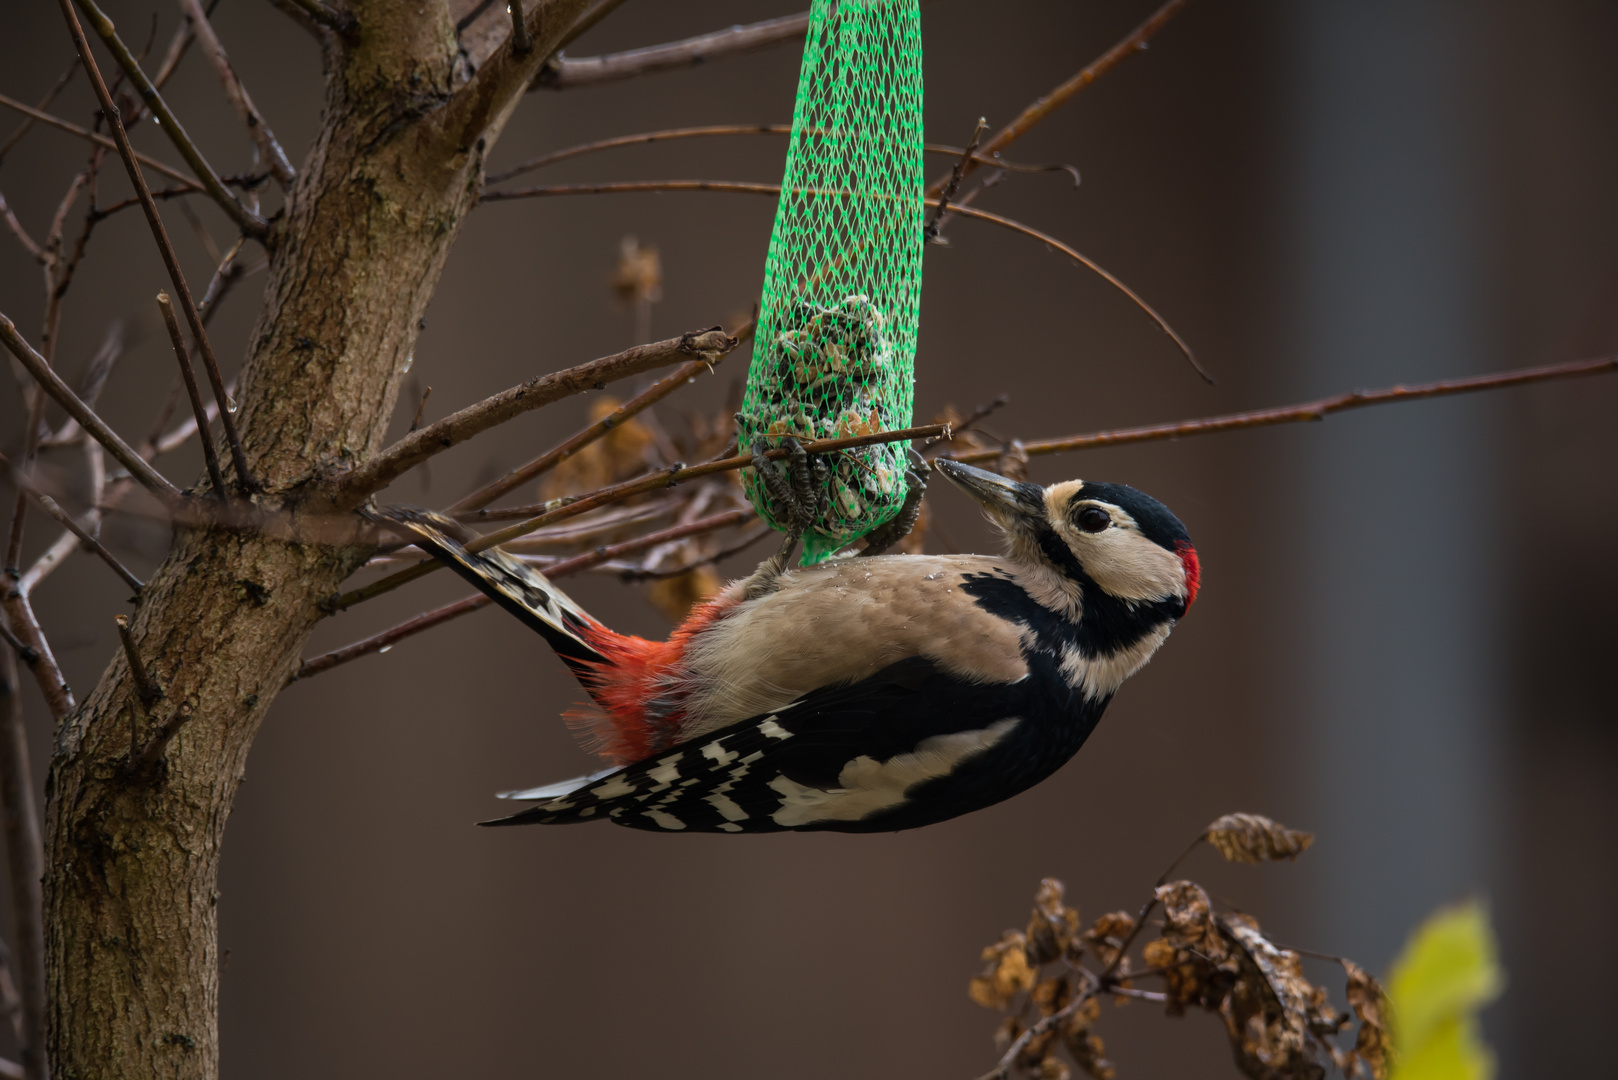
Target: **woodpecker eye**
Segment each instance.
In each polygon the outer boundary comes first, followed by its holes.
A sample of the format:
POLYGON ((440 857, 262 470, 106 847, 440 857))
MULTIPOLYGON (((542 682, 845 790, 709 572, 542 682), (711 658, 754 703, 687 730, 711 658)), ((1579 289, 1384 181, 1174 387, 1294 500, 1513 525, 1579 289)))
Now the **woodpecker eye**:
POLYGON ((1079 511, 1075 518, 1076 525, 1083 530, 1090 533, 1097 533, 1109 527, 1111 523, 1110 515, 1106 511, 1094 506, 1087 506, 1079 511))

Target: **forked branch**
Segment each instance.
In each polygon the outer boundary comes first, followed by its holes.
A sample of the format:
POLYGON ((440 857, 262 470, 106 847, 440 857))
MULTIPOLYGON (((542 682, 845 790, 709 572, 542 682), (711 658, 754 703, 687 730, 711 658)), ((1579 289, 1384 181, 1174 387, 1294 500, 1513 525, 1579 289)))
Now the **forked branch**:
POLYGON ((114 432, 70 389, 18 332, 10 319, 0 313, 0 339, 48 394, 144 486, 165 501, 179 500, 181 494, 177 488, 154 469, 114 432))
MULTIPOLYGON (((250 211, 228 190, 188 135, 156 87, 141 69, 137 60, 118 36, 111 20, 90 0, 76 0, 147 106, 158 119, 163 130, 190 167, 207 192, 242 231, 260 238, 268 231, 266 223, 250 211)), ((103 96, 105 86, 94 66, 94 62, 72 7, 75 0, 59 0, 86 68, 97 88, 102 108, 111 123, 116 107, 109 95, 103 96)), ((127 140, 126 136, 119 139, 121 153, 127 140)), ((113 126, 121 131, 120 119, 113 126)), ((138 173, 138 168, 130 166, 133 172, 138 173)))
POLYGON ((295 180, 295 172, 285 153, 239 79, 199 0, 181 0, 183 10, 189 15, 194 31, 211 60, 228 98, 248 130, 270 170, 284 190, 295 180))
POLYGON ((649 73, 692 66, 722 57, 754 51, 801 38, 807 30, 809 15, 805 12, 745 25, 740 25, 674 42, 616 53, 580 58, 554 57, 542 67, 529 89, 565 89, 631 78, 649 73))

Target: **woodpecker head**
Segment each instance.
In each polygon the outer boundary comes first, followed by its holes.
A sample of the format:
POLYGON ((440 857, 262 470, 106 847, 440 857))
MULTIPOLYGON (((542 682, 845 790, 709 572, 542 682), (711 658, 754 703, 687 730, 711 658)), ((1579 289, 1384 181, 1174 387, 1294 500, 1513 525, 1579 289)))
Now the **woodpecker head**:
POLYGON ((1017 481, 945 458, 934 463, 944 476, 980 503, 1006 536, 1014 561, 1050 572, 1080 608, 1094 605, 1094 589, 1129 608, 1152 605, 1176 620, 1190 608, 1199 588, 1200 570, 1197 555, 1184 526, 1161 502, 1127 485, 1075 480, 1044 487, 1017 481))

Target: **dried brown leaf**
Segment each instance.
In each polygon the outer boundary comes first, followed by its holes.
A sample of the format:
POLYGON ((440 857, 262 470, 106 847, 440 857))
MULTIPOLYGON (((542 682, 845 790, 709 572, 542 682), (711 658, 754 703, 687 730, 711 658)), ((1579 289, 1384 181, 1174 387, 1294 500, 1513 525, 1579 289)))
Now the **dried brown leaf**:
POLYGON ((993 1037, 996 1049, 1003 1054, 1015 1041, 1022 1033, 1025 1028, 1020 1019, 1014 1016, 1007 1016, 997 1028, 993 1037))
MULTIPOLYGON (((601 438, 587 445, 544 475, 539 485, 539 498, 543 500, 596 489, 628 478, 644 470, 649 460, 648 453, 657 440, 654 434, 639 418, 631 417, 616 425, 601 438)), ((622 401, 603 395, 592 402, 588 411, 589 422, 594 423, 605 418, 618 408, 622 401)))
POLYGON ((1018 993, 1032 988, 1035 981, 1035 972, 1028 960, 1026 937, 1018 931, 1007 930, 1000 942, 985 948, 981 957, 988 965, 983 974, 971 980, 969 984, 969 995, 973 1001, 986 1008, 1004 1008, 1018 993))
POLYGON ((1143 959, 1150 968, 1167 968, 1174 965, 1179 951, 1167 941, 1160 938, 1149 942, 1143 949, 1143 959))
POLYGON ((1210 824, 1203 837, 1229 861, 1247 863, 1283 860, 1293 860, 1313 843, 1313 834, 1290 829, 1264 816, 1244 813, 1231 813, 1210 824))
POLYGON ((1385 1080, 1388 1072, 1389 1047, 1385 1022, 1386 1002, 1384 991, 1376 979, 1359 966, 1348 960, 1341 960, 1347 976, 1346 995, 1350 1006, 1360 1023, 1353 1052, 1366 1067, 1375 1080, 1385 1080))
POLYGON ((633 235, 621 239, 619 259, 610 283, 619 302, 627 307, 639 303, 654 303, 661 300, 663 276, 658 249, 652 245, 642 245, 633 235))
POLYGON ((643 589, 645 597, 673 624, 681 624, 695 606, 716 594, 724 584, 718 573, 710 566, 702 566, 671 578, 658 579, 647 582, 643 589))
POLYGON ((1064 904, 1064 886, 1058 879, 1044 878, 1036 891, 1035 902, 1026 933, 1030 961, 1036 966, 1052 962, 1066 953, 1074 940, 1080 921, 1079 911, 1064 904))
POLYGON ((1205 891, 1193 882, 1179 881, 1160 886, 1156 891, 1156 898, 1163 905, 1165 913, 1165 929, 1163 937, 1178 948, 1198 950, 1216 961, 1223 958, 1226 951, 1213 921, 1211 903, 1205 891))
POLYGON ((1135 927, 1135 918, 1126 911, 1116 911, 1099 916, 1092 927, 1084 932, 1083 938, 1092 953, 1104 967, 1112 965, 1118 956, 1123 944, 1135 927))
POLYGON ((1073 987, 1065 974, 1044 980, 1036 985, 1030 995, 1030 999, 1042 1016, 1049 1016, 1066 1007, 1073 997, 1073 987))
POLYGON ((1069 1052, 1081 1070, 1094 1080, 1115 1080, 1116 1070, 1112 1063, 1105 1058, 1105 1048, 1102 1038, 1090 1031, 1085 1030, 1076 1033, 1064 1041, 1069 1052))
POLYGON ((1063 1037, 1069 1039, 1088 1028, 1098 1020, 1100 1015, 1100 1001, 1092 995, 1061 1019, 1059 1026, 1063 1037))
POLYGON ((1065 1062, 1053 1056, 1048 1056, 1043 1059, 1029 1071, 1029 1075, 1037 1080, 1068 1080, 1071 1071, 1065 1062))
POLYGON ((1234 914, 1216 919, 1217 927, 1233 945, 1236 979, 1218 1007, 1225 1020, 1238 1066, 1253 1080, 1317 1080, 1325 1075, 1325 1066, 1319 1061, 1310 1030, 1315 988, 1303 977, 1299 955, 1279 948, 1265 938, 1254 919, 1234 914))

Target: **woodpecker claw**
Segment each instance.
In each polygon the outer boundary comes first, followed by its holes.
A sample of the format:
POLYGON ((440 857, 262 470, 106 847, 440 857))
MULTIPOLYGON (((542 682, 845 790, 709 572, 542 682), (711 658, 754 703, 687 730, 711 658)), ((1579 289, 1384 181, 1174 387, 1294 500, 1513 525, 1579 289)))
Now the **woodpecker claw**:
POLYGON ((865 548, 859 553, 861 557, 880 555, 904 538, 914 527, 919 517, 922 500, 926 494, 927 479, 933 469, 924 457, 912 448, 909 452, 911 467, 906 469, 907 491, 899 512, 890 520, 867 535, 865 548))

